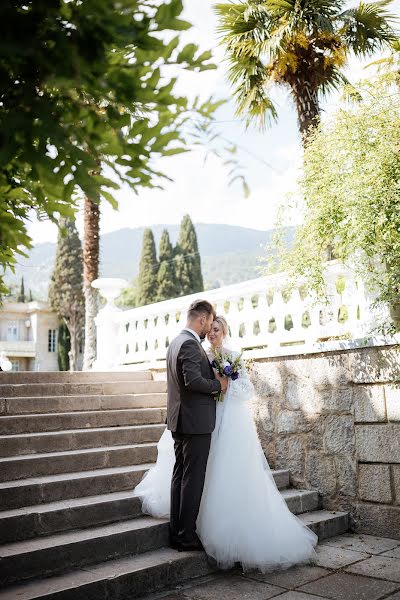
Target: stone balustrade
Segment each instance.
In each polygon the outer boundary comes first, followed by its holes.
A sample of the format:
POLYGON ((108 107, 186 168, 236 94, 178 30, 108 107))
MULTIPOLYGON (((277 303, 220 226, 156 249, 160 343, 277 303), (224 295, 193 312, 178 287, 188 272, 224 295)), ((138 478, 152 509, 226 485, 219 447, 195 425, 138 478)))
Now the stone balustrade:
POLYGON ((203 296, 215 305, 217 313, 225 316, 228 320, 233 345, 244 350, 247 355, 264 357, 303 352, 307 353, 340 347, 350 347, 359 345, 361 339, 368 334, 376 319, 376 315, 370 308, 372 297, 365 289, 362 281, 357 281, 351 268, 344 266, 337 261, 330 261, 326 266, 329 304, 317 304, 312 294, 307 293, 301 280, 289 296, 285 272, 271 275, 191 295, 128 310, 121 310, 115 306, 114 300, 127 283, 119 279, 98 279, 94 283, 108 302, 96 318, 98 349, 94 370, 120 368, 124 365, 153 367, 164 360, 169 341, 185 326, 187 307, 195 299, 203 296))

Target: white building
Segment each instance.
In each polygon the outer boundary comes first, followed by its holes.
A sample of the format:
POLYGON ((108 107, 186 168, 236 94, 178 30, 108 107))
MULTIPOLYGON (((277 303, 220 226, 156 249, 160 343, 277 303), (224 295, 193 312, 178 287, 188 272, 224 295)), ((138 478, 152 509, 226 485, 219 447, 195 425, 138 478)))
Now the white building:
POLYGON ((4 302, 0 309, 0 353, 4 352, 12 364, 12 371, 58 371, 57 351, 58 333, 58 319, 47 303, 39 301, 24 302, 4 302))

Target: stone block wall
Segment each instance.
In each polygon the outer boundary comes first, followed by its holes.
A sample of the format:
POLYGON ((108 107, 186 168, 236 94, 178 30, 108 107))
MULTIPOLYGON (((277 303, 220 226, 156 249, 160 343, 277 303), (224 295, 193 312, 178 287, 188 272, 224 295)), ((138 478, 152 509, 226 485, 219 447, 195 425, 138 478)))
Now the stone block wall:
POLYGON ((256 389, 253 408, 261 442, 271 467, 290 469, 293 483, 299 487, 318 489, 324 508, 350 510, 353 528, 358 531, 400 539, 400 350, 396 347, 375 347, 318 354, 268 358, 252 362, 251 377, 256 389))

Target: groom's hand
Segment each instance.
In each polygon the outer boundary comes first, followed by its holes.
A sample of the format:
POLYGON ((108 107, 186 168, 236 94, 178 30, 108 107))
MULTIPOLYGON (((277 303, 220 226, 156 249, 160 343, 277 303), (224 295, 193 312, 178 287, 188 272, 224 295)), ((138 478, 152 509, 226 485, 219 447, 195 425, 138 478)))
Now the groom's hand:
POLYGON ((216 373, 216 377, 220 382, 221 386, 221 390, 224 394, 226 392, 228 385, 228 379, 226 376, 222 376, 218 373, 216 373))

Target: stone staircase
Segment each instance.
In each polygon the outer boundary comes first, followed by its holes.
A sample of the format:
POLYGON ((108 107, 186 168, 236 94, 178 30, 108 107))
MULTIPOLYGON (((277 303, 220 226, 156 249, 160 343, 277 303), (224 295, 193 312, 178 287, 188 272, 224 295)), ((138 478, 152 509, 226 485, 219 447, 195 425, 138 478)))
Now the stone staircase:
MULTIPOLYGON (((63 600, 124 600, 169 587, 188 579, 205 575, 215 570, 203 553, 190 552, 178 553, 168 547, 168 522, 142 515, 140 501, 132 496, 132 490, 157 457, 156 445, 165 426, 166 382, 152 380, 151 372, 112 373, 0 373, 0 583, 0 600, 31 600, 41 598, 63 600)), ((291 489, 288 470, 274 471, 274 478, 292 512, 296 513, 322 538, 342 533, 348 529, 347 514, 320 511, 317 491, 291 489)))

